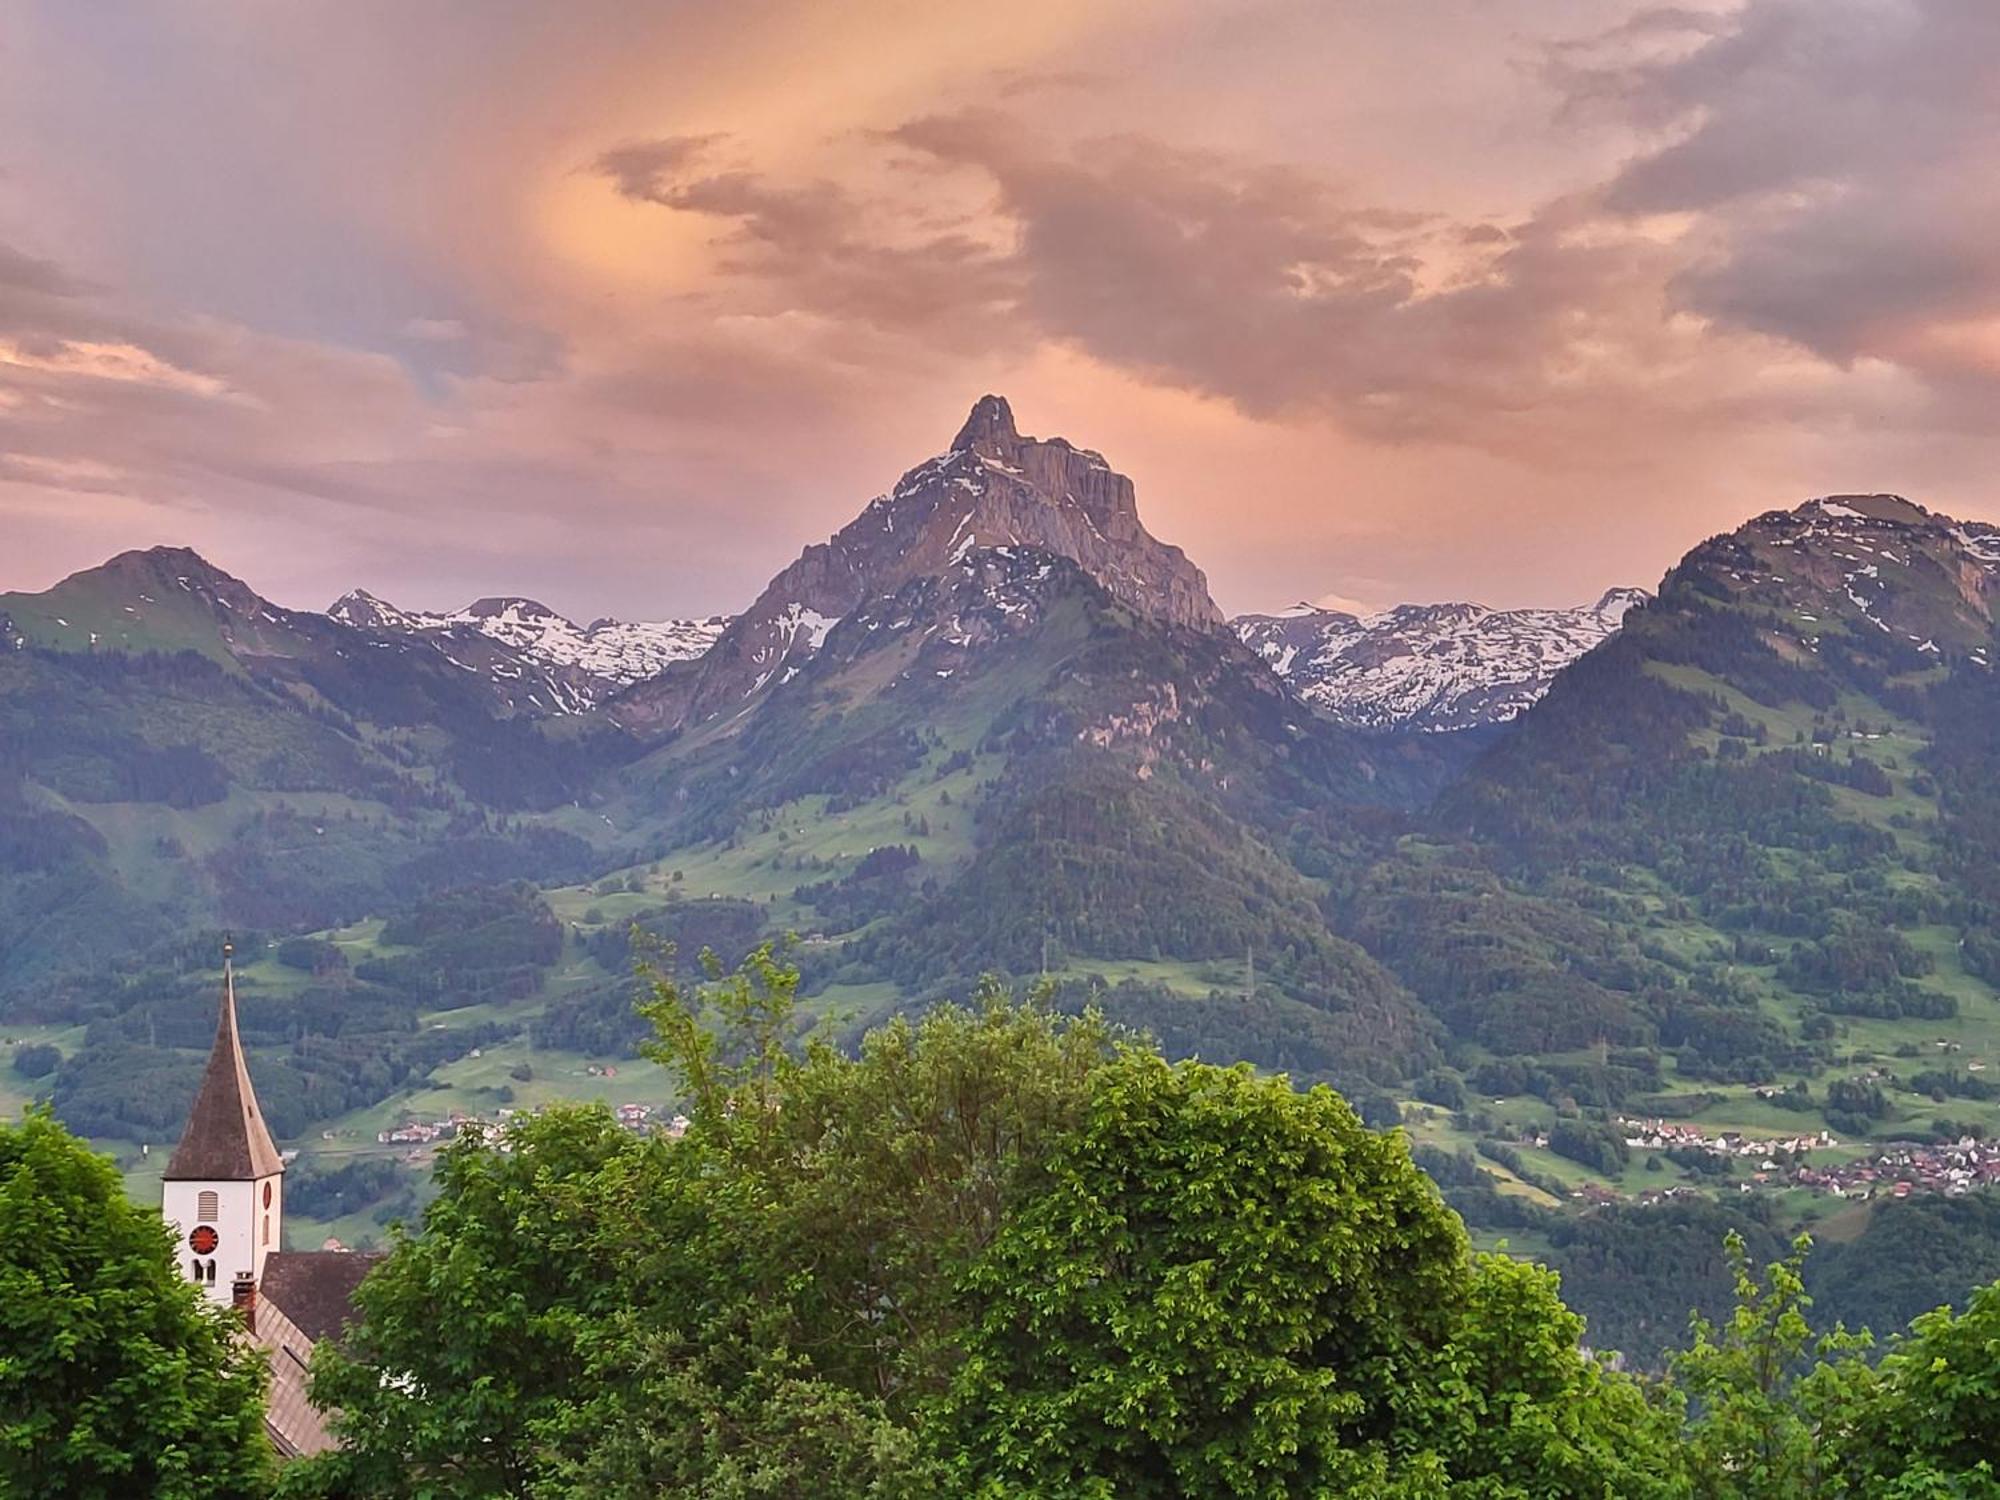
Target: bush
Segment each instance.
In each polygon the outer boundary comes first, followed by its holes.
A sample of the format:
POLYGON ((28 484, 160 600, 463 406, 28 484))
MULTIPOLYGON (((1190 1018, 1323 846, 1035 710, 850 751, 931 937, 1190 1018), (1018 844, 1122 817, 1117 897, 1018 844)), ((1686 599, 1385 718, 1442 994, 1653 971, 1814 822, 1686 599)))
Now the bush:
POLYGON ((1622 1172, 1629 1159, 1629 1148, 1617 1128, 1607 1123, 1576 1120, 1560 1120, 1552 1127, 1549 1138, 1549 1149, 1556 1154, 1577 1162, 1605 1176, 1615 1176, 1622 1172))
POLYGON ((12 1060, 13 1070, 22 1077, 33 1080, 46 1077, 54 1072, 61 1062, 61 1053, 54 1045, 45 1043, 27 1044, 17 1049, 12 1060))

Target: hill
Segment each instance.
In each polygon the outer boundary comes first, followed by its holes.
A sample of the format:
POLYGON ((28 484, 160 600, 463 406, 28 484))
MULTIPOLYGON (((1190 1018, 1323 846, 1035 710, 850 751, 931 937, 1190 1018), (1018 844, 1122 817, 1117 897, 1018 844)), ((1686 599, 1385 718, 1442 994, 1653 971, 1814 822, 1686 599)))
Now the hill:
MULTIPOLYGON (((1927 1140, 2000 1127, 1985 1072, 2000 1063, 2000 968, 1993 960, 2000 690, 1989 667, 2000 578, 1992 529, 1957 523, 1892 496, 1839 497, 1765 515, 1692 551, 1616 637, 1583 658, 1428 811, 1417 830, 1357 872, 1333 919, 1403 981, 1451 1031, 1457 1072, 1486 1105, 1464 1107, 1440 1144, 1500 1135, 1553 1145, 1552 1126, 1573 1117, 1568 1162, 1629 1194, 1651 1187, 1622 1141, 1647 1132, 1623 1121, 1666 1118, 1710 1139, 1732 1131, 1773 1138, 1830 1131, 1852 1156, 1869 1137, 1927 1140)), ((1777 1191, 1810 1163, 1788 1155, 1762 1178, 1777 1191)))
POLYGON ((316 614, 280 609, 187 550, 125 553, 40 595, 0 597, 0 765, 0 978, 28 979, 69 962, 116 957, 191 925, 323 927, 448 884, 522 874, 559 878, 587 873, 594 859, 589 843, 550 818, 510 824, 513 815, 567 804, 629 748, 606 726, 556 741, 427 644, 368 635, 316 614))

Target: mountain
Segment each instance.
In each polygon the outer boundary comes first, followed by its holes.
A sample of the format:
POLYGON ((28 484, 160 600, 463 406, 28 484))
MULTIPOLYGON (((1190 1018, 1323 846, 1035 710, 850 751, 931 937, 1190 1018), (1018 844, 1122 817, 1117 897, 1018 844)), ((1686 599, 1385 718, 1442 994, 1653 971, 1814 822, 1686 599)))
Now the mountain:
POLYGON ((38 594, 0 594, 0 745, 0 980, 143 944, 178 926, 220 921, 259 926, 322 925, 464 879, 583 872, 593 855, 584 837, 541 823, 498 829, 506 815, 571 803, 633 746, 601 724, 555 741, 425 640, 368 634, 324 615, 281 608, 186 548, 124 553, 38 594))
POLYGON ((977 547, 1027 547, 1074 561, 1116 598, 1150 620, 1210 629, 1223 623, 1201 573, 1179 549, 1159 542, 1140 524, 1131 480, 1111 470, 1102 456, 1058 438, 1040 440, 1019 435, 1008 402, 992 394, 978 400, 948 450, 911 470, 827 542, 807 547, 720 636, 700 661, 636 687, 610 705, 617 721, 641 730, 674 729, 741 714, 752 699, 799 668, 820 646, 835 623, 872 597, 879 597, 914 579, 939 575, 977 547))
POLYGON ((889 987, 898 997, 966 992, 983 972, 1027 974, 1046 962, 1079 976, 1147 967, 1161 980, 1122 997, 1126 1019, 1213 1038, 1216 1020, 1195 997, 1255 969, 1255 993, 1222 1029, 1257 1018, 1260 1060, 1325 1076, 1394 1072, 1435 1045, 1430 1025, 1391 976, 1324 925, 1319 888, 1281 849, 1307 823, 1419 800, 1443 763, 1420 748, 1376 747, 1312 714, 1221 624, 1199 572, 1143 529, 1129 482, 1068 442, 1019 439, 1004 403, 986 398, 947 454, 915 469, 833 539, 784 571, 702 661, 640 686, 608 707, 630 725, 635 705, 669 703, 680 732, 619 774, 605 814, 622 825, 664 821, 664 844, 705 867, 712 892, 745 895, 811 936, 811 986, 889 987), (872 845, 837 836, 848 827, 880 830, 872 845))
POLYGON ((33 646, 55 651, 136 653, 190 651, 232 667, 248 660, 310 657, 331 649, 332 633, 318 617, 277 607, 188 548, 159 547, 119 554, 98 567, 69 576, 43 594, 0 593, 0 612, 10 621, 4 639, 17 649, 33 646))
POLYGON ((628 686, 659 674, 671 664, 699 657, 710 648, 728 623, 726 618, 629 623, 604 618, 582 627, 533 600, 508 597, 483 598, 451 614, 404 611, 360 589, 338 599, 326 613, 336 621, 373 634, 415 639, 435 646, 454 666, 483 678, 513 712, 572 714, 584 713, 628 686))
POLYGON ((1446 731, 1496 724, 1515 718, 1544 694, 1557 672, 1616 632, 1627 613, 1650 598, 1642 589, 1609 590, 1593 605, 1571 609, 1492 609, 1476 604, 1405 605, 1364 617, 1303 603, 1278 615, 1242 615, 1229 626, 1308 703, 1337 721, 1358 728, 1446 731))
POLYGON ((1456 1030, 1497 1052, 1544 1053, 1603 1043, 1662 1049, 1671 1062, 1661 1088, 1809 1080, 1833 1061, 1842 1027, 1867 1024, 1874 1045, 1929 1050, 1938 1032, 1982 1047, 2000 1028, 2000 694, 1992 666, 2000 588, 2000 531, 1934 514, 1895 495, 1835 496, 1763 515, 1692 550, 1614 638, 1570 666, 1427 816, 1427 857, 1387 859, 1370 870, 1343 924, 1456 1030))
POLYGON ((213 925, 244 935, 243 1025, 275 1129, 305 1143, 395 1116, 593 1093, 611 1061, 636 1099, 633 928, 671 944, 679 973, 790 934, 813 1013, 851 1029, 999 975, 1154 1033, 1169 1050, 1336 1081, 1374 1123, 1405 1122, 1425 1164, 1481 1236, 1547 1235, 1603 1338, 1651 1349, 1685 1328, 1686 1295, 1727 1297, 1714 1192, 1781 1244, 1807 1188, 1778 1185, 1856 1154, 2000 1132, 2000 527, 1959 522, 1892 495, 1833 496, 1761 515, 1690 550, 1646 602, 1621 591, 1588 612, 1498 612, 1458 606, 1219 623, 1197 570, 1144 532, 1128 485, 1082 449, 1019 438, 1002 403, 982 401, 956 443, 791 566, 708 649, 572 713, 525 696, 589 634, 514 600, 431 618, 352 597, 332 616, 286 611, 184 550, 130 554, 0 606, 0 1020, 63 1053, 49 1090, 65 1117, 103 1137, 157 1141, 193 1085, 208 1032, 213 925), (1672 1192, 1665 1210, 1571 1214, 1574 1202, 1672 1192), (1326 652, 1331 699, 1308 706, 1304 674, 1326 652), (1475 735, 1414 732, 1510 715, 1475 735), (1688 1142, 1754 1140, 1748 1160, 1688 1142))
POLYGON ((1141 617, 1072 560, 1026 547, 972 548, 946 569, 859 604, 794 672, 770 687, 727 734, 690 734, 625 772, 635 800, 611 811, 671 810, 671 840, 726 882, 809 935, 809 986, 889 986, 899 997, 967 993, 983 972, 1028 974, 1044 963, 1077 976, 1142 967, 1172 980, 1109 1001, 1125 1020, 1190 1036, 1254 1022, 1264 1041, 1251 1049, 1267 1064, 1358 1079, 1428 1053, 1433 1030, 1399 984, 1357 948, 1326 931, 1317 888, 1276 847, 1285 825, 1410 796, 1424 768, 1375 759, 1340 729, 1313 718, 1228 633, 1141 617), (1259 967, 1257 995, 1220 1018, 1194 997, 1218 984, 1237 985, 1246 955, 1259 967))

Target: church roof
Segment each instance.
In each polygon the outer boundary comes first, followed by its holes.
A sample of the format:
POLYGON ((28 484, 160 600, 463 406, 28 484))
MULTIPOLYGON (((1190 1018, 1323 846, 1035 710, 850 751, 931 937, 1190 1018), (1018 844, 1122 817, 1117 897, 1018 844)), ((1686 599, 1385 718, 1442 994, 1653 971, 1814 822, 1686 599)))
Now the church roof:
POLYGON ((247 1071, 237 1027, 232 967, 226 956, 222 998, 215 1040, 183 1135, 164 1173, 165 1180, 250 1180, 282 1172, 282 1160, 263 1121, 247 1071))
POLYGON ((314 1405, 310 1396, 309 1363, 314 1341, 294 1324, 281 1307, 258 1307, 251 1339, 265 1354, 271 1371, 265 1406, 265 1431, 281 1457, 294 1458, 324 1453, 338 1446, 327 1426, 327 1415, 314 1405))
POLYGON ((292 1323, 314 1342, 342 1334, 355 1313, 350 1299, 364 1276, 385 1258, 382 1252, 330 1251, 275 1251, 267 1257, 258 1294, 263 1304, 280 1306, 292 1323))

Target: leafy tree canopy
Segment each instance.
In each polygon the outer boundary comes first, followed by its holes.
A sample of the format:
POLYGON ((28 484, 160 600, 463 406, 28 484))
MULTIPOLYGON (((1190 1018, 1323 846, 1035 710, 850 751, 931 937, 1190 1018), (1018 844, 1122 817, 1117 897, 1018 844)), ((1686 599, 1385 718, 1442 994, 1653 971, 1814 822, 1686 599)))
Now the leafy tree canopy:
POLYGON ((233 1324, 178 1273, 169 1236, 156 1211, 129 1203, 115 1165, 68 1134, 45 1110, 34 1110, 17 1124, 0 1123, 0 1495, 107 1500, 142 1495, 165 1500, 224 1500, 270 1493, 262 1418, 263 1362, 256 1350, 233 1336, 233 1324))
POLYGON ((344 1348, 316 1356, 316 1396, 339 1409, 347 1450, 288 1473, 291 1494, 887 1497, 932 1494, 1669 1495, 1671 1413, 1589 1359, 1547 1272, 1470 1255, 1462 1230, 1396 1136, 1371 1134, 1337 1096, 1196 1063, 1172 1066, 1089 1015, 1065 1018, 988 989, 973 1010, 950 1007, 873 1031, 854 1058, 798 1034, 794 972, 767 947, 693 991, 654 975, 651 1053, 680 1072, 692 1125, 682 1141, 632 1137, 600 1110, 555 1110, 448 1149, 422 1235, 404 1240, 357 1294, 363 1317, 344 1348))

